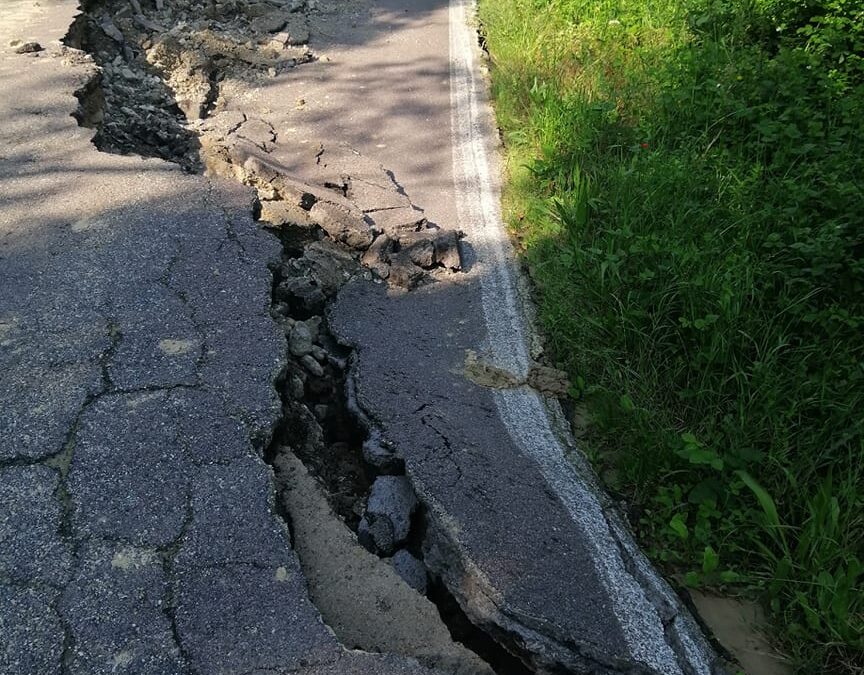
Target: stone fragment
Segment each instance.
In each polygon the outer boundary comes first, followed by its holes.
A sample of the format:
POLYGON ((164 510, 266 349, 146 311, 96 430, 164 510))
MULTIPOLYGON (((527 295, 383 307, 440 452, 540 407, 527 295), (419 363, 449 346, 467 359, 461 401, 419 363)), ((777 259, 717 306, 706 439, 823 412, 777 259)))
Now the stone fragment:
POLYGON ((383 474, 390 474, 399 472, 404 469, 404 463, 400 457, 392 450, 384 445, 377 434, 372 434, 369 438, 365 440, 362 446, 362 451, 364 459, 367 463, 373 466, 383 474))
POLYGON ((311 353, 314 358, 319 362, 323 363, 327 360, 328 354, 326 350, 321 347, 317 345, 313 345, 311 349, 311 353))
POLYGON ((435 262, 450 270, 457 271, 462 269, 462 261, 459 246, 459 241, 461 233, 453 230, 440 230, 435 234, 434 241, 434 252, 435 262))
POLYGON ((147 31, 163 33, 165 29, 163 26, 148 19, 140 13, 136 13, 133 17, 134 21, 147 31))
POLYGON ((359 543, 370 552, 382 555, 387 555, 393 552, 394 546, 392 531, 388 525, 383 521, 371 522, 364 516, 358 524, 357 535, 359 543))
POLYGON ((294 46, 304 45, 309 42, 310 34, 306 20, 301 16, 293 16, 289 18, 284 30, 289 35, 284 44, 294 46))
POLYGON ((318 312, 323 311, 327 298, 320 287, 315 284, 311 279, 300 277, 290 277, 283 280, 276 289, 277 298, 285 301, 292 310, 304 312, 318 312))
MULTIPOLYGON (((272 164, 259 157, 246 153, 240 143, 228 148, 229 157, 236 163, 240 160, 247 179, 251 182, 270 182, 280 175, 278 168, 272 164)), ((299 201, 291 200, 291 202, 299 205, 299 201)))
POLYGON ((292 374, 288 383, 288 387, 289 395, 294 399, 299 400, 303 398, 305 393, 305 386, 303 381, 298 374, 292 374))
POLYGON ((423 270, 417 267, 408 255, 404 251, 391 256, 391 264, 390 268, 389 281, 398 286, 410 290, 416 287, 424 277, 423 270))
POLYGON ((330 240, 325 239, 308 245, 305 250, 303 259, 304 263, 309 266, 309 273, 311 277, 328 297, 334 294, 350 279, 360 271, 360 266, 348 252, 330 240))
POLYGON ((201 119, 205 117, 214 96, 214 64, 203 50, 188 47, 174 36, 168 35, 161 38, 147 51, 146 56, 148 62, 168 75, 167 84, 173 92, 176 102, 188 119, 201 119))
POLYGON ((267 179, 273 186, 278 196, 282 199, 295 204, 308 212, 322 196, 320 192, 314 188, 303 183, 289 178, 279 172, 279 168, 272 165, 267 165, 259 160, 249 165, 257 168, 266 166, 268 170, 272 173, 272 178, 267 179))
POLYGON ((307 325, 303 322, 297 322, 292 329, 288 337, 289 350, 291 354, 298 357, 302 357, 312 352, 313 342, 311 333, 307 325))
POLYGON ((418 504, 416 496, 406 476, 379 476, 373 484, 368 499, 365 513, 357 532, 364 546, 371 546, 382 555, 390 555, 396 546, 406 541, 410 530, 411 517, 418 504))
POLYGON ((403 580, 410 586, 420 593, 425 595, 427 588, 427 571, 423 562, 413 556, 406 549, 401 549, 394 554, 391 560, 392 566, 403 580))
POLYGON ((39 52, 44 50, 40 43, 33 41, 29 41, 31 42, 26 42, 18 46, 14 49, 14 53, 19 54, 34 53, 39 52))
POLYGON ((295 431, 295 436, 292 440, 292 445, 299 451, 311 454, 320 452, 324 444, 324 431, 314 415, 304 403, 294 402, 285 407, 285 418, 286 427, 295 431))
POLYGON ((406 233, 399 236, 399 242, 401 249, 409 258, 414 264, 426 269, 433 267, 435 263, 435 246, 433 238, 434 234, 432 231, 425 231, 414 233, 406 233))
POLYGON ((293 319, 289 316, 290 312, 289 306, 283 302, 275 302, 270 311, 272 316, 278 320, 284 321, 287 325, 290 319, 293 323, 293 319))
POLYGON ((304 368, 311 374, 316 377, 323 377, 324 373, 323 367, 321 365, 311 354, 308 354, 299 359, 304 368))
POLYGON ((366 252, 363 255, 361 260, 364 265, 372 270, 382 279, 386 279, 390 275, 389 259, 394 247, 394 241, 387 234, 382 234, 377 237, 366 252))
POLYGON ((324 319, 320 316, 313 316, 308 319, 305 322, 310 332, 313 342, 317 343, 320 338, 321 325, 324 319))
POLYGON ((370 246, 373 240, 373 235, 369 225, 364 218, 362 213, 342 205, 327 201, 318 201, 310 210, 310 215, 313 220, 324 229, 331 238, 352 248, 364 250, 370 246))
POLYGON ((287 22, 288 18, 284 12, 280 11, 274 11, 255 18, 250 22, 250 28, 257 33, 277 33, 283 29, 287 22))
POLYGON ((281 49, 285 46, 289 44, 290 34, 283 30, 273 35, 269 43, 270 46, 277 49, 281 49))
POLYGON ((120 44, 122 44, 126 41, 122 33, 111 20, 109 17, 105 17, 99 26, 106 35, 120 44))
POLYGON ((268 15, 274 12, 274 7, 270 4, 266 2, 250 2, 241 4, 241 9, 247 18, 253 19, 268 15))

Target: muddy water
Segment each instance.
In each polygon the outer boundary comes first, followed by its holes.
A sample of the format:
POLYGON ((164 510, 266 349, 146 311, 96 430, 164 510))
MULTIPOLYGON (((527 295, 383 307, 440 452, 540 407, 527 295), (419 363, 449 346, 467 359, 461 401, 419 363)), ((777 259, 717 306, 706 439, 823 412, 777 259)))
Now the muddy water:
POLYGON ((791 675, 792 671, 790 663, 775 648, 767 638, 768 623, 763 611, 758 604, 750 600, 717 596, 691 589, 690 595, 700 617, 709 628, 719 642, 738 662, 747 675, 791 675))

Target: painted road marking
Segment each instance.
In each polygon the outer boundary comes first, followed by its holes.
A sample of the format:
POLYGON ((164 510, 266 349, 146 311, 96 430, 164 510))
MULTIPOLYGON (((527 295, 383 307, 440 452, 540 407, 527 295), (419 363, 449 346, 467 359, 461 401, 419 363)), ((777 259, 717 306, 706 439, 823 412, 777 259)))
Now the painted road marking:
MULTIPOLYGON (((566 448, 574 445, 564 424, 553 425, 545 401, 534 391, 524 387, 493 392, 499 414, 515 444, 538 464, 545 479, 585 534, 593 559, 633 659, 667 675, 682 674, 682 665, 691 673, 710 673, 713 654, 696 626, 665 582, 659 577, 619 524, 612 532, 593 480, 581 475, 565 456, 566 448), (672 624, 679 650, 677 655, 668 641, 656 602, 665 604, 680 616, 672 624), (621 551, 625 550, 653 598, 626 566, 621 551)), ((476 12, 474 0, 449 0, 451 124, 453 168, 459 228, 466 232, 477 253, 476 273, 480 276, 488 342, 484 347, 492 364, 523 378, 530 365, 526 314, 519 296, 513 253, 500 212, 500 168, 494 122, 487 99, 486 83, 478 67, 479 49, 472 20, 476 12)), ((563 420, 559 407, 552 415, 563 420)))

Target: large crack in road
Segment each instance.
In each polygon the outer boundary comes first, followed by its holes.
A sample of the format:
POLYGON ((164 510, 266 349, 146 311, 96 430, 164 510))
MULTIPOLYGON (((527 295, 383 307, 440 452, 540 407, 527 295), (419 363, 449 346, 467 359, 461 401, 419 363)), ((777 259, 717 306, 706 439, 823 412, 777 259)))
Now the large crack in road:
MULTIPOLYGON (((520 661, 468 621, 439 579, 431 579, 422 561, 422 533, 427 530, 399 455, 378 440, 375 427, 345 400, 345 381, 351 350, 340 345, 327 330, 326 309, 343 285, 359 276, 410 289, 428 281, 435 268, 458 271, 462 266, 458 245, 459 234, 429 225, 389 172, 347 147, 318 148, 313 159, 323 177, 319 188, 291 178, 286 169, 268 157, 278 142, 278 131, 263 119, 219 110, 223 82, 234 89, 312 60, 302 2, 269 7, 269 13, 242 3, 211 3, 202 19, 188 23, 200 5, 175 1, 163 7, 89 0, 67 35, 66 45, 90 54, 100 69, 78 93, 77 122, 96 131, 92 142, 101 151, 161 158, 192 172, 206 170, 253 187, 258 197, 254 215, 281 241, 283 262, 273 269, 273 318, 283 327, 288 347, 287 363, 275 383, 283 403, 283 416, 264 455, 275 471, 279 512, 288 524, 313 601, 344 646, 352 649, 409 655, 442 672, 465 674, 491 672, 528 672, 520 661)), ((174 560, 166 555, 169 575, 174 560)))
MULTIPOLYGON (((86 0, 66 39, 68 60, 87 52, 98 68, 79 91, 76 118, 102 152, 166 159, 191 174, 206 172, 210 191, 197 197, 225 228, 214 250, 198 256, 221 256, 210 272, 234 303, 230 279, 243 286, 242 270, 229 270, 221 257, 259 263, 267 257, 246 230, 251 215, 278 239, 282 258, 272 261, 271 320, 279 327, 286 350, 274 382, 282 409, 274 429, 263 428, 268 415, 242 420, 275 476, 275 496, 249 493, 261 487, 260 471, 251 464, 232 478, 231 467, 242 452, 165 477, 170 523, 151 515, 121 514, 117 518, 144 527, 141 548, 120 555, 97 542, 118 530, 81 499, 82 491, 95 497, 72 447, 83 434, 83 454, 92 470, 109 447, 105 428, 133 437, 144 428, 124 422, 122 406, 163 421, 152 432, 184 448, 184 394, 200 397, 199 374, 205 368, 229 389, 239 370, 213 371, 235 346, 210 325, 220 305, 200 292, 192 299, 174 285, 177 274, 195 275, 194 265, 177 253, 166 261, 160 279, 165 314, 180 310, 183 336, 160 339, 158 353, 179 357, 183 372, 145 372, 154 383, 142 386, 114 352, 140 349, 139 336, 123 327, 143 321, 128 307, 101 352, 103 393, 85 399, 71 426, 70 445, 57 455, 60 498, 73 494, 60 517, 91 538, 75 554, 82 591, 67 591, 56 611, 63 618, 92 601, 93 578, 108 578, 103 559, 133 572, 140 591, 167 620, 165 657, 187 664, 219 662, 213 642, 227 637, 195 599, 214 583, 246 619, 267 584, 267 566, 247 562, 247 540, 233 533, 208 553, 202 532, 222 532, 217 507, 232 499, 256 512, 266 502, 287 524, 310 598, 344 648, 409 656, 444 673, 568 672, 705 673, 714 668, 711 650, 691 639, 688 618, 643 562, 613 514, 596 525, 593 496, 574 506, 565 500, 567 468, 549 476, 545 458, 530 456, 551 432, 521 422, 540 398, 565 392, 566 384, 555 370, 515 358, 525 346, 516 321, 504 326, 520 344, 501 359, 500 325, 490 324, 487 285, 488 244, 484 235, 460 244, 462 233, 430 223, 391 171, 338 140, 307 146, 260 102, 259 92, 311 67, 319 57, 307 44, 316 26, 339 31, 340 5, 325 19, 301 0, 86 0), (238 192, 215 186, 221 177, 247 186, 238 192), (616 541, 607 551, 588 541, 598 534, 616 541), (608 587, 622 567, 623 590, 608 587), (228 549, 238 541, 243 555, 228 549)), ((117 487, 105 476, 100 490, 117 493, 151 457, 162 468, 165 452, 145 444, 117 487)), ((65 627, 63 668, 76 665, 72 634, 99 637, 76 620, 65 627)), ((275 583, 295 583, 290 563, 276 565, 275 583)), ((249 326, 249 350, 270 329, 249 326)), ((327 642, 309 625, 313 653, 327 642)), ((472 213, 457 222, 474 226, 485 217, 472 213)), ((453 146, 454 159, 470 149, 470 140, 453 146)), ((507 317, 514 312, 506 293, 499 309, 507 317)), ((98 231, 101 222, 90 219, 76 228, 98 231)), ((122 667, 131 656, 123 651, 113 656, 122 667)), ((151 475, 146 489, 161 498, 151 475)), ((301 97, 286 104, 302 109, 307 102, 301 97)), ((273 652, 294 655, 287 642, 273 652)), ((456 110, 463 90, 451 94, 456 110)))

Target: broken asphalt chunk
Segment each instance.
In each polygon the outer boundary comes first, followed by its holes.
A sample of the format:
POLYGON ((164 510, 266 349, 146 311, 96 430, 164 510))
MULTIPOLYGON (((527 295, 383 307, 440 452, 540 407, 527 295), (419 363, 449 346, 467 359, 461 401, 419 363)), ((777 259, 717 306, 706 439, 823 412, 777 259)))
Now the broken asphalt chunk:
POLYGON ((372 221, 375 228, 386 233, 396 236, 402 232, 407 231, 416 231, 425 225, 427 221, 423 211, 413 207, 402 207, 371 212, 367 215, 372 221))
POLYGON ((310 210, 310 217, 336 241, 359 250, 365 250, 372 244, 373 235, 369 225, 361 212, 329 201, 318 201, 310 210))
POLYGON ((390 555, 397 546, 406 541, 410 530, 411 516, 417 507, 418 501, 406 476, 379 476, 372 485, 364 516, 358 527, 358 537, 363 545, 383 555, 390 555))
POLYGON ((390 256, 393 251, 395 242, 386 234, 382 234, 377 237, 368 249, 363 255, 361 261, 364 265, 374 271, 380 278, 385 279, 389 276, 390 272, 389 264, 390 260, 390 256))

